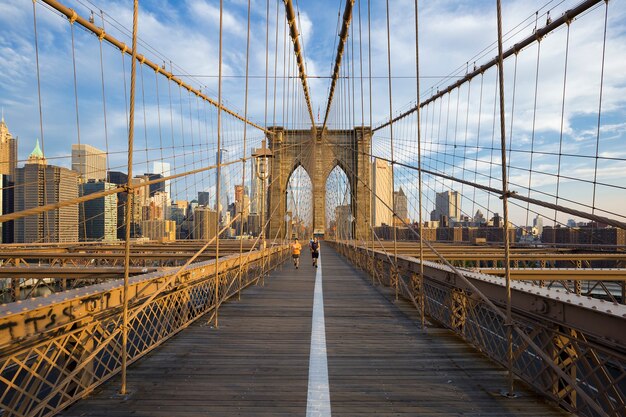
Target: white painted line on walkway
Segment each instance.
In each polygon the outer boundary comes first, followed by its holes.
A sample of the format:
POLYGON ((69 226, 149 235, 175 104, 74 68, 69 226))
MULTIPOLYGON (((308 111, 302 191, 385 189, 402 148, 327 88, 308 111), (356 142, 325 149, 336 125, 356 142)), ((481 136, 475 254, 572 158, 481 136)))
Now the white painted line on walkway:
POLYGON ((331 413, 326 343, 325 332, 324 306, 322 284, 322 271, 321 254, 319 256, 314 291, 314 298, 310 355, 307 406, 306 417, 330 417, 331 413))

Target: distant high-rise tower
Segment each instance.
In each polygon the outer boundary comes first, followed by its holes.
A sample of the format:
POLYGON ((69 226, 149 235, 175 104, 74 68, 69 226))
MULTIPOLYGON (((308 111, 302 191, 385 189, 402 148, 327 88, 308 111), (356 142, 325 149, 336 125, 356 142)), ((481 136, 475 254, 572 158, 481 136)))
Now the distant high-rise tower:
MULTIPOLYGON (((4 174, 0 174, 0 184, 1 188, 0 193, 0 215, 12 214, 14 210, 14 183, 10 180, 10 176, 4 174)), ((14 221, 9 221, 7 222, 0 223, 0 238, 2 243, 13 243, 14 239, 14 221)))
MULTIPOLYGON (((48 165, 37 140, 35 148, 29 156, 24 167, 16 169, 15 192, 14 191, 15 211, 17 212, 49 204, 70 200, 78 197, 78 173, 65 168, 48 165)), ((78 226, 79 214, 78 205, 71 205, 62 208, 15 220, 14 235, 16 243, 45 242, 78 242, 78 226)))
POLYGON ((393 190, 391 165, 385 161, 380 159, 375 159, 372 165, 372 183, 373 187, 372 206, 372 213, 374 226, 381 226, 382 224, 391 225, 393 218, 392 212, 393 198, 393 190))
POLYGON ((105 152, 90 145, 84 144, 72 144, 72 170, 78 172, 82 180, 86 182, 91 179, 105 181, 107 176, 106 165, 106 154, 105 152))
POLYGON ((408 214, 408 199, 401 186, 399 191, 394 191, 394 211, 397 217, 396 220, 396 225, 403 226, 405 222, 408 223, 410 222, 408 214))
MULTIPOLYGON (((157 161, 153 163, 152 173, 159 174, 163 177, 167 177, 171 175, 171 167, 170 163, 157 161)), ((162 188, 167 194, 169 200, 171 197, 171 180, 166 180, 162 188)))
POLYGON ((535 228, 538 235, 542 235, 543 231, 543 218, 538 215, 533 219, 533 228, 535 228))
POLYGON ((252 167, 251 187, 250 204, 251 202, 250 212, 254 214, 259 214, 261 211, 261 197, 262 197, 261 193, 264 192, 264 188, 263 181, 258 177, 257 172, 257 164, 253 160, 252 167))
POLYGON ((240 203, 243 201, 244 191, 244 186, 240 184, 236 185, 235 186, 235 203, 240 203))
MULTIPOLYGON (((116 240, 117 236, 117 194, 111 194, 106 196, 85 202, 80 211, 80 222, 79 233, 81 240, 93 241, 94 240, 104 240, 109 241, 116 240)), ((81 195, 86 195, 100 192, 116 188, 116 184, 105 182, 92 180, 81 185, 81 195)))
POLYGON ((12 181, 15 177, 15 172, 17 165, 17 139, 13 137, 9 131, 4 119, 4 115, 3 114, 0 123, 0 174, 9 176, 12 181))
POLYGON ((201 191, 199 192, 198 193, 198 205, 208 207, 210 203, 210 193, 205 191, 201 191))
POLYGON ((199 206, 194 209, 193 216, 193 238, 199 240, 207 241, 216 236, 216 222, 217 212, 206 207, 199 206))
MULTIPOLYGON (((219 213, 220 218, 223 222, 230 203, 229 195, 229 191, 227 187, 226 177, 224 174, 224 170, 222 169, 219 177, 218 178, 216 169, 216 179, 219 183, 220 193, 219 200, 216 205, 218 206, 216 208, 219 213)), ((215 155, 219 164, 225 163, 225 153, 228 150, 222 149, 215 155)))
POLYGON ((459 192, 455 191, 444 191, 436 194, 435 209, 431 214, 431 221, 441 221, 443 217, 448 220, 452 219, 461 220, 461 196, 459 192))

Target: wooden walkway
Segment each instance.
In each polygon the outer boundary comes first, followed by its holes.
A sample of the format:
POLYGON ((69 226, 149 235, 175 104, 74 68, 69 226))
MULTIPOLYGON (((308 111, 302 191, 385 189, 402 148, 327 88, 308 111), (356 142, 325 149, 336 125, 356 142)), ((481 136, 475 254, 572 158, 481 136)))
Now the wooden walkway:
MULTIPOLYGON (((272 274, 263 287, 252 287, 243 293, 241 301, 233 301, 221 306, 219 330, 209 327, 204 320, 197 322, 130 368, 128 384, 132 394, 124 400, 115 394, 120 387, 119 377, 114 378, 91 395, 64 412, 63 416, 306 416, 315 272, 306 255, 299 270, 288 264, 272 274)), ((426 334, 420 329, 410 307, 402 301, 396 303, 385 289, 372 287, 365 276, 353 268, 326 245, 322 250, 324 308, 330 400, 333 416, 396 416, 400 415, 447 416, 562 416, 566 414, 517 384, 520 398, 506 399, 498 393, 506 386, 506 373, 444 329, 430 328, 426 334)))

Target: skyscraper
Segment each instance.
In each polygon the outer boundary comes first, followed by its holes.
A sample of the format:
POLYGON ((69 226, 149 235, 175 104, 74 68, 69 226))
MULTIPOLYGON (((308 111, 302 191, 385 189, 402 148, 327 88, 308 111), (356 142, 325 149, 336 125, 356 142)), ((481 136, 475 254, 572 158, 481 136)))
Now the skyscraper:
MULTIPOLYGON (((216 170, 216 182, 219 182, 219 187, 220 191, 219 200, 216 204, 217 206, 216 208, 219 213, 222 220, 225 218, 226 212, 230 203, 229 195, 229 191, 227 187, 226 177, 222 168, 219 177, 218 174, 218 170, 216 170)), ((216 154, 217 163, 221 164, 225 163, 226 155, 225 156, 226 149, 220 149, 216 154)))
POLYGON ((261 194, 264 189, 263 185, 263 181, 258 177, 257 172, 257 165, 253 160, 252 167, 251 186, 251 190, 250 201, 251 205, 250 207, 251 213, 258 214, 261 212, 261 194))
POLYGON ((17 139, 13 137, 9 131, 4 119, 4 115, 3 114, 0 123, 0 174, 10 176, 9 180, 14 180, 15 176, 15 172, 17 165, 17 139))
MULTIPOLYGON (((155 161, 153 164, 152 173, 159 174, 163 177, 167 177, 171 175, 171 167, 170 163, 163 162, 159 161, 155 161)), ((166 180, 161 188, 167 193, 169 200, 171 197, 171 180, 166 180)))
MULTIPOLYGON (((113 194, 85 202, 80 211, 80 220, 79 233, 81 240, 93 241, 96 240, 105 240, 109 241, 117 239, 117 194, 113 194)), ((90 181, 81 185, 81 195, 86 195, 101 192, 107 190, 117 188, 116 184, 106 182, 90 180, 90 181)))
MULTIPOLYGON (((141 177, 132 178, 131 182, 133 186, 131 222, 131 237, 141 236, 142 207, 147 203, 149 190, 147 186, 142 185, 148 179, 141 177)), ((128 192, 121 192, 117 194, 117 235, 118 239, 125 239, 126 210, 126 204, 128 200, 128 192)), ((121 186, 127 185, 128 179, 128 174, 117 171, 108 171, 107 176, 108 182, 121 186)))
POLYGON ((543 218, 538 215, 533 219, 533 227, 536 231, 537 235, 541 236, 543 232, 543 218))
POLYGON ((72 144, 72 170, 78 172, 82 180, 85 182, 90 179, 106 181, 106 154, 105 152, 90 145, 84 144, 72 144))
POLYGON ((444 191, 436 194, 435 209, 431 214, 431 221, 441 221, 444 216, 448 220, 452 219, 461 220, 461 195, 456 191, 444 191))
POLYGON ((200 206, 194 209, 193 216, 193 238, 200 240, 207 241, 216 236, 216 228, 217 212, 206 207, 200 206))
POLYGON ((210 193, 206 191, 201 191, 199 192, 198 193, 198 205, 208 207, 210 202, 210 193))
MULTIPOLYGON (((11 181, 9 176, 5 174, 0 174, 0 184, 1 188, 0 193, 0 215, 3 215, 13 213, 14 209, 14 183, 11 181)), ((9 221, 7 222, 0 223, 0 235, 2 243, 13 243, 14 239, 14 221, 9 221)))
POLYGON ((244 191, 244 186, 240 184, 236 185, 235 186, 235 203, 240 203, 243 201, 244 191))
MULTIPOLYGON (((166 193, 166 186, 164 181, 159 182, 153 183, 149 185, 149 196, 153 196, 156 192, 161 192, 166 193)), ((163 175, 156 173, 144 173, 143 177, 146 181, 150 181, 162 179, 163 175)), ((136 177, 141 178, 141 175, 136 177)))
POLYGON ((397 217, 396 220, 397 225, 403 226, 405 222, 409 224, 408 207, 408 199, 401 186, 399 191, 394 191, 394 211, 397 217))
POLYGON ((393 217, 391 208, 393 204, 393 190, 391 166, 385 161, 380 159, 376 159, 372 164, 372 183, 373 187, 372 206, 372 213, 374 226, 381 226, 382 224, 391 225, 393 217))
MULTIPOLYGON (((78 197, 78 172, 48 164, 37 142, 24 167, 16 169, 15 192, 14 191, 15 211, 17 212, 45 205, 70 200, 78 197)), ((78 238, 78 226, 79 214, 78 205, 72 205, 15 220, 14 235, 16 243, 45 242, 76 242, 78 238)))

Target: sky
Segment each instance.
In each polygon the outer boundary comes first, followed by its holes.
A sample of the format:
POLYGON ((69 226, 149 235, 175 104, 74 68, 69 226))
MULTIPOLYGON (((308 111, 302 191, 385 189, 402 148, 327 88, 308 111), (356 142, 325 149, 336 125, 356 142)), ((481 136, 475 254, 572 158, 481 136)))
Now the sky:
MULTIPOLYGON (((518 55, 515 108, 511 113, 514 61, 509 59, 505 65, 507 109, 514 117, 510 176, 519 191, 554 202, 555 176, 543 175, 558 166, 573 179, 559 179, 560 202, 570 199, 603 209, 613 217, 625 216, 626 193, 624 189, 626 120, 626 6, 620 1, 610 1, 608 17, 600 138, 598 142, 597 127, 605 6, 597 8, 571 24, 565 106, 561 115, 566 33, 564 28, 544 39, 539 55, 535 45, 518 55), (597 186, 595 202, 588 201, 593 190, 588 184, 594 178, 608 186, 597 186), (532 167, 532 193, 522 186, 528 182, 527 167, 532 167), (547 155, 561 144, 561 152, 586 157, 547 155), (530 161, 527 148, 542 151, 530 161), (599 168, 592 165, 598 147, 599 168)), ((35 3, 38 39, 35 43, 32 2, 21 0, 0 1, 0 104, 11 133, 19 138, 18 158, 24 161, 37 139, 43 137, 45 155, 59 165, 69 166, 70 144, 79 141, 108 150, 111 170, 125 166, 130 59, 122 59, 119 51, 104 43, 101 50, 97 38, 79 27, 71 28, 68 20, 39 2, 35 3), (38 92, 35 46, 38 50, 41 96, 38 92)), ((391 71, 387 63, 387 34, 385 1, 370 2, 371 44, 368 48, 368 1, 356 2, 343 68, 357 77, 340 81, 329 120, 331 128, 365 124, 376 126, 390 117, 388 75, 392 73, 392 114, 415 104, 415 34, 413 0, 390 1, 391 71), (367 57, 371 48, 371 119, 368 78, 364 80, 364 103, 361 109, 360 74, 369 75, 367 57), (347 108, 349 86, 355 85, 354 108, 347 108)), ((149 170, 152 161, 167 160, 180 172, 215 162, 215 112, 147 69, 142 69, 138 92, 135 171, 149 170)), ((140 52, 184 79, 213 98, 218 97, 219 2, 206 0, 141 0, 139 22, 140 52)), ((420 3, 420 80, 423 100, 446 86, 473 67, 495 56, 496 22, 494 1, 444 0, 420 3)), ((469 93, 466 85, 423 111, 425 132, 447 131, 437 145, 424 145, 423 153, 435 171, 461 172, 465 179, 487 174, 500 160, 482 147, 488 140, 494 100, 479 97, 478 81, 473 81, 469 93), (480 143, 482 149, 457 151, 462 140, 467 144, 480 143), (446 117, 456 122, 444 125, 438 113, 443 108, 446 117)), ((251 43, 249 63, 248 117, 261 125, 286 125, 302 128, 309 122, 301 103, 297 113, 289 114, 283 98, 299 86, 297 79, 284 80, 283 29, 284 9, 282 1, 269 0, 269 50, 266 50, 267 2, 256 0, 251 1, 251 43), (274 103, 274 59, 277 63, 276 98, 274 103), (266 102, 266 58, 269 66, 268 97, 266 102), (275 42, 277 10, 279 19, 278 49, 275 42)), ((345 1, 296 1, 314 117, 323 120, 336 51, 338 27, 345 1)), ((239 113, 245 114, 245 74, 248 1, 240 0, 224 1, 222 102, 239 113)), ((553 19, 580 2, 515 0, 503 2, 503 28, 506 35, 505 49, 545 24, 547 10, 553 19)), ((130 45, 129 32, 132 20, 131 1, 63 0, 85 18, 93 13, 95 24, 130 45)), ((399 124, 396 132, 397 160, 415 163, 415 121, 412 117, 399 124)), ((242 154, 242 124, 229 117, 222 128, 231 160, 242 154)), ((215 180, 205 174, 185 185, 175 181, 175 188, 188 196, 203 188, 214 190, 215 180)), ((386 156, 389 132, 383 129, 374 138, 373 153, 386 156)), ((415 174, 407 171, 398 175, 398 181, 415 197, 415 174)), ((484 97, 494 97, 495 71, 484 73, 484 97)), ((263 133, 252 128, 248 130, 247 150, 259 146, 263 133)), ((432 179, 428 186, 430 193, 457 186, 432 179)), ((489 207, 490 197, 473 196, 465 211, 473 210, 477 202, 489 207)), ((235 167, 226 169, 229 187, 244 173, 235 167)), ((526 223, 524 210, 515 211, 518 224, 526 223)))

